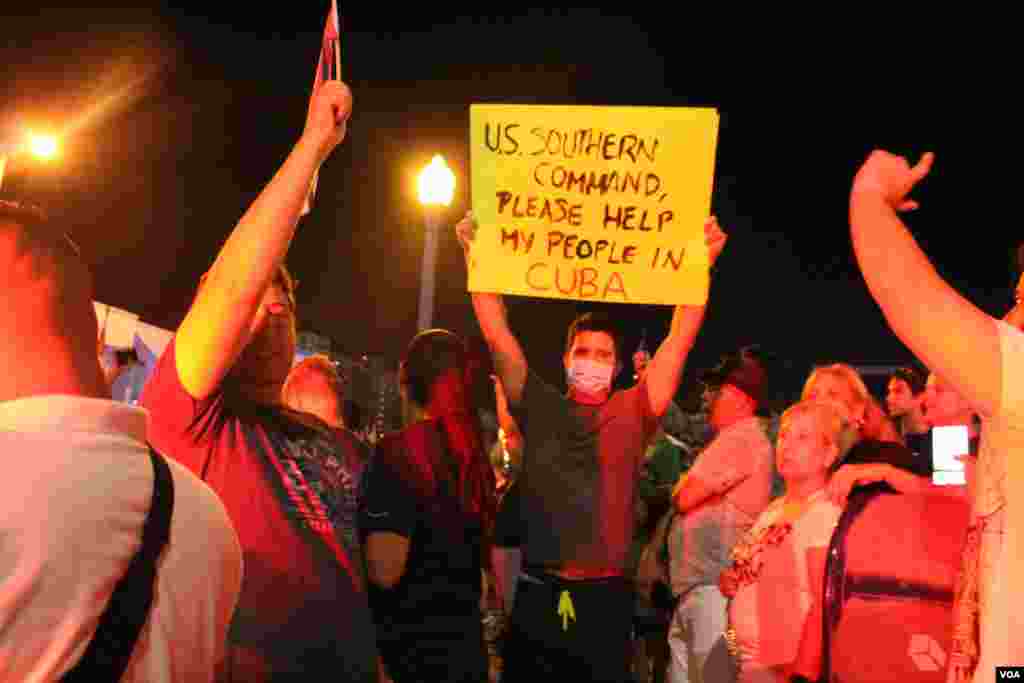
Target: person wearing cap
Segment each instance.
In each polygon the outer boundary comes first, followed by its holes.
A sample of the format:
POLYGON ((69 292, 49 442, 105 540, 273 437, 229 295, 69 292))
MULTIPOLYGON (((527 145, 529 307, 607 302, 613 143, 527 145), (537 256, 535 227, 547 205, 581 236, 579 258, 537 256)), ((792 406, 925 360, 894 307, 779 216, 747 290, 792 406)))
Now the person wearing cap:
POLYGON ((674 683, 703 680, 702 669, 710 652, 725 630, 726 599, 719 590, 719 574, 729 566, 731 551, 738 540, 752 525, 769 503, 774 469, 772 447, 757 413, 764 403, 767 372, 764 363, 747 349, 726 357, 715 371, 705 398, 709 408, 709 421, 714 437, 679 482, 673 494, 673 503, 678 513, 669 531, 669 570, 672 592, 677 604, 669 630, 669 644, 672 654, 668 670, 668 680, 674 683))

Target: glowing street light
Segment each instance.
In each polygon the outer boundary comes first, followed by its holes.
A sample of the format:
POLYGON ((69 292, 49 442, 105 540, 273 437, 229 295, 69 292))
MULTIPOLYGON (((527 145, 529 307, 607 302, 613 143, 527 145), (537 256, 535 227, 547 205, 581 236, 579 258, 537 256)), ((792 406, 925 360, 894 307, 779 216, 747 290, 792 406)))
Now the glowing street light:
POLYGON ((46 161, 55 158, 59 150, 59 144, 56 136, 45 134, 39 134, 30 132, 27 136, 27 147, 30 153, 37 158, 46 161))
POLYGON ((455 188, 455 178, 454 174, 447 165, 441 155, 435 155, 430 162, 421 172, 418 178, 418 194, 420 202, 426 206, 437 205, 449 206, 452 200, 455 188))
POLYGON ((432 325, 437 246, 440 223, 440 208, 450 205, 454 195, 455 185, 455 174, 449 169, 441 155, 435 155, 430 162, 419 174, 417 185, 419 200, 424 205, 426 229, 421 277, 418 323, 418 330, 428 329, 432 325))
POLYGON ((39 134, 28 131, 21 140, 6 144, 0 141, 0 187, 3 181, 5 169, 9 159, 24 154, 29 155, 43 161, 49 161, 55 158, 59 151, 59 142, 56 136, 45 134, 39 134))

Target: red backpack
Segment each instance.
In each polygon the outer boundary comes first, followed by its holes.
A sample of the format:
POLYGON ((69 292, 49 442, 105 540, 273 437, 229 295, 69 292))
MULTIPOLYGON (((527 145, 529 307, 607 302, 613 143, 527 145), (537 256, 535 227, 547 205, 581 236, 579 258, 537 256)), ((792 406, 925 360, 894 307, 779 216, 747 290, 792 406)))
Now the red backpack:
POLYGON ((954 585, 959 570, 969 517, 969 502, 949 496, 893 494, 885 485, 872 485, 852 493, 832 538, 827 559, 824 593, 824 620, 821 680, 831 683, 911 682, 944 683, 951 649, 954 585))

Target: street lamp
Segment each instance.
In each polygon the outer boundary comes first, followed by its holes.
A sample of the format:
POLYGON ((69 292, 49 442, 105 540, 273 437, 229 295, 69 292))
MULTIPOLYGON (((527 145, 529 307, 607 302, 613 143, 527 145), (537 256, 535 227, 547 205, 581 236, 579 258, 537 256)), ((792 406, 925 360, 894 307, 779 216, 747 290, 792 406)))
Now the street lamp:
POLYGON ((418 194, 420 202, 424 205, 426 230, 421 276, 418 324, 419 332, 432 326, 437 244, 440 224, 440 208, 450 205, 454 194, 455 184, 455 177, 441 155, 435 155, 430 162, 420 173, 418 179, 418 194))
POLYGON ((0 143, 0 187, 2 187, 6 165, 9 159, 26 152, 30 155, 43 161, 49 161, 57 156, 59 149, 59 143, 57 137, 49 134, 39 134, 28 131, 21 140, 6 144, 0 143))

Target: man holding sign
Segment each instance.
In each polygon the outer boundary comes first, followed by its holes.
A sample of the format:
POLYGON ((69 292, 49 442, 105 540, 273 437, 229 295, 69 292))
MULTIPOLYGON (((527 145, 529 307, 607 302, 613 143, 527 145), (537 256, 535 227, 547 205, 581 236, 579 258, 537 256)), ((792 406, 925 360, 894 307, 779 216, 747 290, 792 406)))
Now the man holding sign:
MULTIPOLYGON (((547 680, 629 681, 629 645, 633 607, 632 587, 623 574, 632 536, 634 497, 645 445, 675 393, 686 358, 694 342, 704 316, 705 304, 676 306, 669 333, 637 384, 628 390, 611 393, 612 380, 624 361, 613 320, 589 314, 578 318, 569 329, 564 361, 570 391, 565 396, 530 371, 522 350, 508 326, 502 297, 498 294, 475 291, 471 294, 475 312, 526 445, 519 479, 524 571, 519 580, 505 656, 506 670, 502 680, 509 682, 547 680)), ((476 253, 480 241, 472 214, 455 227, 464 249, 471 282, 480 263, 476 253)), ((714 217, 705 222, 704 232, 709 261, 713 263, 727 240, 714 217)))

